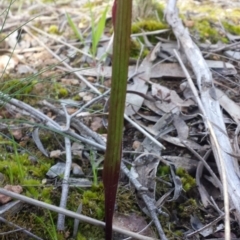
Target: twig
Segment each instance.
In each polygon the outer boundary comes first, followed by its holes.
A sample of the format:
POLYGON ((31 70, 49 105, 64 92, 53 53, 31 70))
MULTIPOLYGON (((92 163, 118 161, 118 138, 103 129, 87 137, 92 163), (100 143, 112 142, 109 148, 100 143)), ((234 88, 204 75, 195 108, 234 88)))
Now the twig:
MULTIPOLYGON (((69 44, 68 43, 61 40, 57 38, 52 35, 49 34, 42 30, 31 25, 30 27, 28 24, 28 27, 41 34, 42 35, 43 35, 60 43, 72 49, 73 49, 78 52, 90 58, 93 58, 93 56, 69 44)), ((25 31, 32 36, 34 36, 36 39, 37 37, 32 34, 28 29, 24 29, 28 31, 25 31)), ((42 45, 45 49, 49 50, 47 49, 45 44, 39 44, 42 45)))
MULTIPOLYGON (((80 121, 76 119, 72 119, 72 126, 77 127, 80 133, 84 136, 91 137, 98 143, 104 146, 105 146, 105 143, 100 135, 90 129, 80 121)), ((66 116, 66 115, 63 110, 58 109, 53 105, 45 100, 44 99, 41 103, 48 107, 55 113, 60 115, 61 116, 66 116)), ((71 131, 67 130, 68 131, 63 131, 69 134, 69 133, 73 133, 71 131)))
MULTIPOLYGON (((148 224, 146 225, 148 226, 146 226, 141 230, 138 232, 139 234, 143 232, 150 227, 153 221, 152 221, 148 224)), ((129 240, 132 238, 130 237, 126 238, 122 240, 129 240)))
POLYGON ((110 89, 106 91, 101 95, 91 100, 84 105, 77 111, 71 115, 73 117, 80 113, 86 108, 93 104, 95 102, 103 98, 108 94, 110 93, 110 89))
MULTIPOLYGON (((47 126, 53 131, 58 133, 65 134, 81 141, 92 146, 102 150, 105 150, 104 144, 105 145, 104 141, 98 137, 100 144, 99 144, 81 136, 71 131, 62 132, 62 129, 60 125, 43 113, 27 104, 13 98, 11 98, 6 94, 2 94, 4 93, 0 92, 0 103, 1 103, 7 108, 11 108, 15 107, 16 109, 17 110, 22 109, 21 114, 23 114, 23 115, 27 113, 31 115, 34 119, 40 120, 43 124, 47 126)), ((86 126, 82 124, 81 127, 86 126)), ((79 123, 80 125, 80 120, 79 123)))
MULTIPOLYGON (((41 46, 42 46, 53 56, 66 67, 77 76, 81 80, 92 90, 96 93, 101 94, 99 90, 96 88, 88 81, 81 75, 77 72, 73 71, 75 70, 65 62, 63 61, 66 59, 62 59, 49 48, 34 35, 31 33, 27 27, 24 27, 25 31, 35 39, 36 39, 41 46)), ((35 30, 39 31, 37 28, 33 27, 31 27, 35 30)), ((69 46, 73 47, 70 45, 65 43, 68 47, 69 46)), ((43 32, 44 31, 40 31, 42 32, 45 34, 47 34, 43 32)), ((60 42, 64 44, 61 40, 60 42)), ((56 38, 55 40, 57 41, 56 38)), ((79 52, 79 49, 78 50, 79 52)))
POLYGON ((0 232, 0 236, 3 236, 17 232, 23 231, 22 230, 22 228, 18 228, 20 229, 17 229, 5 232, 1 233, 0 232))
POLYGON ((169 31, 169 29, 161 29, 163 30, 158 30, 149 32, 145 32, 139 33, 131 34, 131 37, 148 36, 146 35, 157 35, 161 33, 164 33, 169 31))
POLYGON ((147 132, 137 124, 130 118, 125 114, 124 113, 124 118, 129 122, 137 129, 148 138, 159 147, 162 149, 166 149, 165 148, 158 140, 157 142, 157 139, 153 137, 147 132))
MULTIPOLYGON (((166 149, 165 148, 162 144, 149 134, 143 129, 138 125, 133 122, 126 114, 124 114, 124 118, 129 122, 141 132, 152 141, 162 149, 166 149)), ((41 45, 47 49, 51 54, 65 65, 69 70, 73 71, 73 69, 58 56, 53 52, 44 44, 38 40, 35 36, 28 31, 28 33, 36 39, 40 44, 41 45)), ((73 73, 78 76, 81 80, 83 80, 85 84, 89 87, 96 93, 100 95, 101 95, 101 92, 97 89, 78 73, 76 72, 73 73)), ((33 28, 33 29, 37 30, 34 28, 33 28)), ((62 42, 63 44, 65 43, 63 42, 62 42)))
POLYGON ((138 191, 140 195, 147 207, 150 215, 157 229, 161 240, 167 240, 160 223, 157 217, 157 212, 159 213, 158 209, 155 204, 155 200, 149 197, 146 193, 149 190, 141 184, 137 179, 132 176, 130 172, 126 166, 122 161, 121 163, 121 169, 124 173, 128 177, 130 181, 138 191))
MULTIPOLYGON (((62 191, 60 203, 59 207, 62 208, 66 208, 68 195, 69 188, 69 184, 68 184, 71 168, 72 161, 71 148, 71 142, 69 138, 67 137, 65 137, 65 142, 66 160, 66 164, 65 168, 64 177, 62 181, 62 191)), ((66 230, 65 229, 65 215, 61 214, 59 214, 58 217, 57 226, 57 230, 62 231, 66 230)))
POLYGON ((190 75, 184 65, 177 51, 175 49, 174 52, 185 74, 188 81, 190 87, 198 104, 199 108, 204 116, 205 118, 206 126, 207 126, 212 137, 213 141, 212 141, 214 145, 218 159, 220 162, 220 166, 223 185, 224 206, 225 214, 225 230, 226 240, 230 240, 230 218, 229 205, 228 186, 227 182, 226 171, 225 172, 226 166, 223 157, 222 152, 220 148, 218 140, 214 130, 210 121, 208 120, 207 115, 201 100, 200 99, 197 93, 196 87, 195 86, 190 76, 190 75))
POLYGON ((202 161, 202 162, 204 166, 208 171, 211 175, 217 184, 221 192, 223 191, 222 188, 222 184, 221 182, 216 175, 212 170, 204 158, 202 157, 193 149, 184 141, 182 139, 181 143, 195 156, 201 161, 202 161))
POLYGON ((34 118, 39 120, 43 122, 48 126, 53 128, 57 130, 61 130, 61 126, 53 120, 38 110, 23 102, 13 98, 10 98, 10 96, 1 92, 0 93, 0 103, 6 106, 8 105, 6 104, 10 104, 27 112, 33 116, 34 118))
MULTIPOLYGON (((86 216, 81 214, 78 214, 74 212, 49 204, 30 198, 13 192, 8 191, 2 188, 0 188, 0 193, 11 197, 15 199, 19 199, 20 200, 36 206, 45 208, 55 212, 61 213, 65 215, 82 221, 88 223, 98 226, 104 227, 105 223, 95 219, 86 216)), ((154 238, 149 237, 140 235, 136 233, 126 230, 120 228, 113 225, 113 230, 122 234, 123 234, 142 240, 154 240, 154 238)))
POLYGON ((39 240, 43 240, 43 239, 33 234, 27 230, 23 228, 22 228, 17 225, 13 223, 8 221, 2 217, 0 217, 0 221, 8 225, 16 228, 20 230, 27 235, 35 239, 39 240))
POLYGON ((211 222, 212 223, 207 224, 203 227, 197 230, 186 235, 187 239, 189 237, 191 237, 202 231, 207 228, 214 225, 215 224, 224 218, 225 215, 224 214, 220 216, 211 222))

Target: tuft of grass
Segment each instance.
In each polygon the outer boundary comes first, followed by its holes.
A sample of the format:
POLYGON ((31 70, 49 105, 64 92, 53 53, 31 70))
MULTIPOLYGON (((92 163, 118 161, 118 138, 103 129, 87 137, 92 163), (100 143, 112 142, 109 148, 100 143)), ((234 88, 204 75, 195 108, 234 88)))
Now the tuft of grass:
POLYGON ((47 221, 48 223, 47 225, 45 221, 43 218, 36 215, 35 216, 36 219, 42 226, 46 231, 48 234, 50 239, 53 240, 59 240, 56 227, 54 222, 53 219, 51 212, 48 209, 48 214, 50 221, 51 222, 47 221))

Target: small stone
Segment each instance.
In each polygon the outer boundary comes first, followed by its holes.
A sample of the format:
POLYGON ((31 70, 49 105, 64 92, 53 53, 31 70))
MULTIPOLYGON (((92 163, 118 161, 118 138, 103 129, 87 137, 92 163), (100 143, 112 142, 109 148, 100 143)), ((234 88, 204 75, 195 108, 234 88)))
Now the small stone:
MULTIPOLYGON (((19 185, 7 185, 3 188, 5 189, 12 192, 20 194, 18 193, 21 193, 23 191, 22 187, 19 185)), ((0 195, 0 204, 4 204, 12 200, 12 198, 8 196, 1 194, 0 195)))
POLYGON ((62 153, 61 150, 53 150, 55 151, 51 151, 50 154, 50 158, 56 158, 60 157, 62 153))
POLYGON ((65 79, 61 79, 61 81, 63 84, 70 85, 75 85, 73 86, 79 85, 79 81, 76 79, 67 79, 63 78, 65 79))
POLYGON ((47 179, 45 178, 46 179, 42 179, 42 184, 45 185, 47 184, 47 179))
POLYGON ((134 150, 138 149, 140 147, 141 143, 142 142, 136 141, 134 141, 132 147, 134 150))
POLYGON ((92 100, 93 97, 91 95, 87 95, 83 97, 83 101, 88 102, 91 100, 92 100))
POLYGON ((21 129, 15 129, 11 131, 11 133, 16 140, 19 140, 23 137, 21 129))
POLYGON ((88 77, 87 80, 91 82, 95 82, 96 81, 95 78, 91 77, 88 77))
POLYGON ((79 95, 81 97, 83 97, 88 94, 85 92, 80 92, 79 95))
POLYGON ((76 112, 78 110, 75 108, 67 108, 67 111, 69 115, 70 115, 76 112))
POLYGON ((190 28, 194 26, 195 24, 195 22, 191 20, 185 20, 184 23, 186 27, 190 28))
POLYGON ((81 167, 77 164, 76 163, 72 163, 72 173, 74 176, 83 177, 84 175, 84 174, 81 167))

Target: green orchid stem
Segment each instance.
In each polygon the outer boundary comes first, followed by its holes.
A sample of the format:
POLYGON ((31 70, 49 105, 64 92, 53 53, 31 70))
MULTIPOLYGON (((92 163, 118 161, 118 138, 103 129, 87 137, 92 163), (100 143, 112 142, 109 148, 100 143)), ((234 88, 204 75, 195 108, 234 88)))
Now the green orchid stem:
POLYGON ((123 125, 123 119, 125 104, 128 70, 128 66, 130 47, 131 21, 132 7, 132 0, 115 0, 113 9, 114 29, 113 55, 112 78, 112 86, 111 90, 109 112, 107 145, 104 164, 103 178, 105 194, 105 202, 106 240, 112 240, 112 222, 116 197, 120 169, 122 145, 123 125))

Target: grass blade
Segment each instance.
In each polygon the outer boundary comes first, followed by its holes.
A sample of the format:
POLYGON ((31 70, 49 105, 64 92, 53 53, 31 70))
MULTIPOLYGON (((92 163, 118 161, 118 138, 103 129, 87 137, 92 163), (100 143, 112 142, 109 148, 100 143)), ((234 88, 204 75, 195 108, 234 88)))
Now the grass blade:
POLYGON ((69 25, 73 31, 76 37, 82 42, 84 42, 84 40, 81 33, 79 32, 78 28, 72 20, 72 19, 68 13, 66 13, 67 20, 69 25))
POLYGON ((93 16, 92 17, 92 52, 93 56, 95 56, 97 51, 97 46, 104 31, 106 19, 108 8, 108 6, 107 6, 102 14, 102 15, 97 25, 95 27, 95 24, 93 16))

